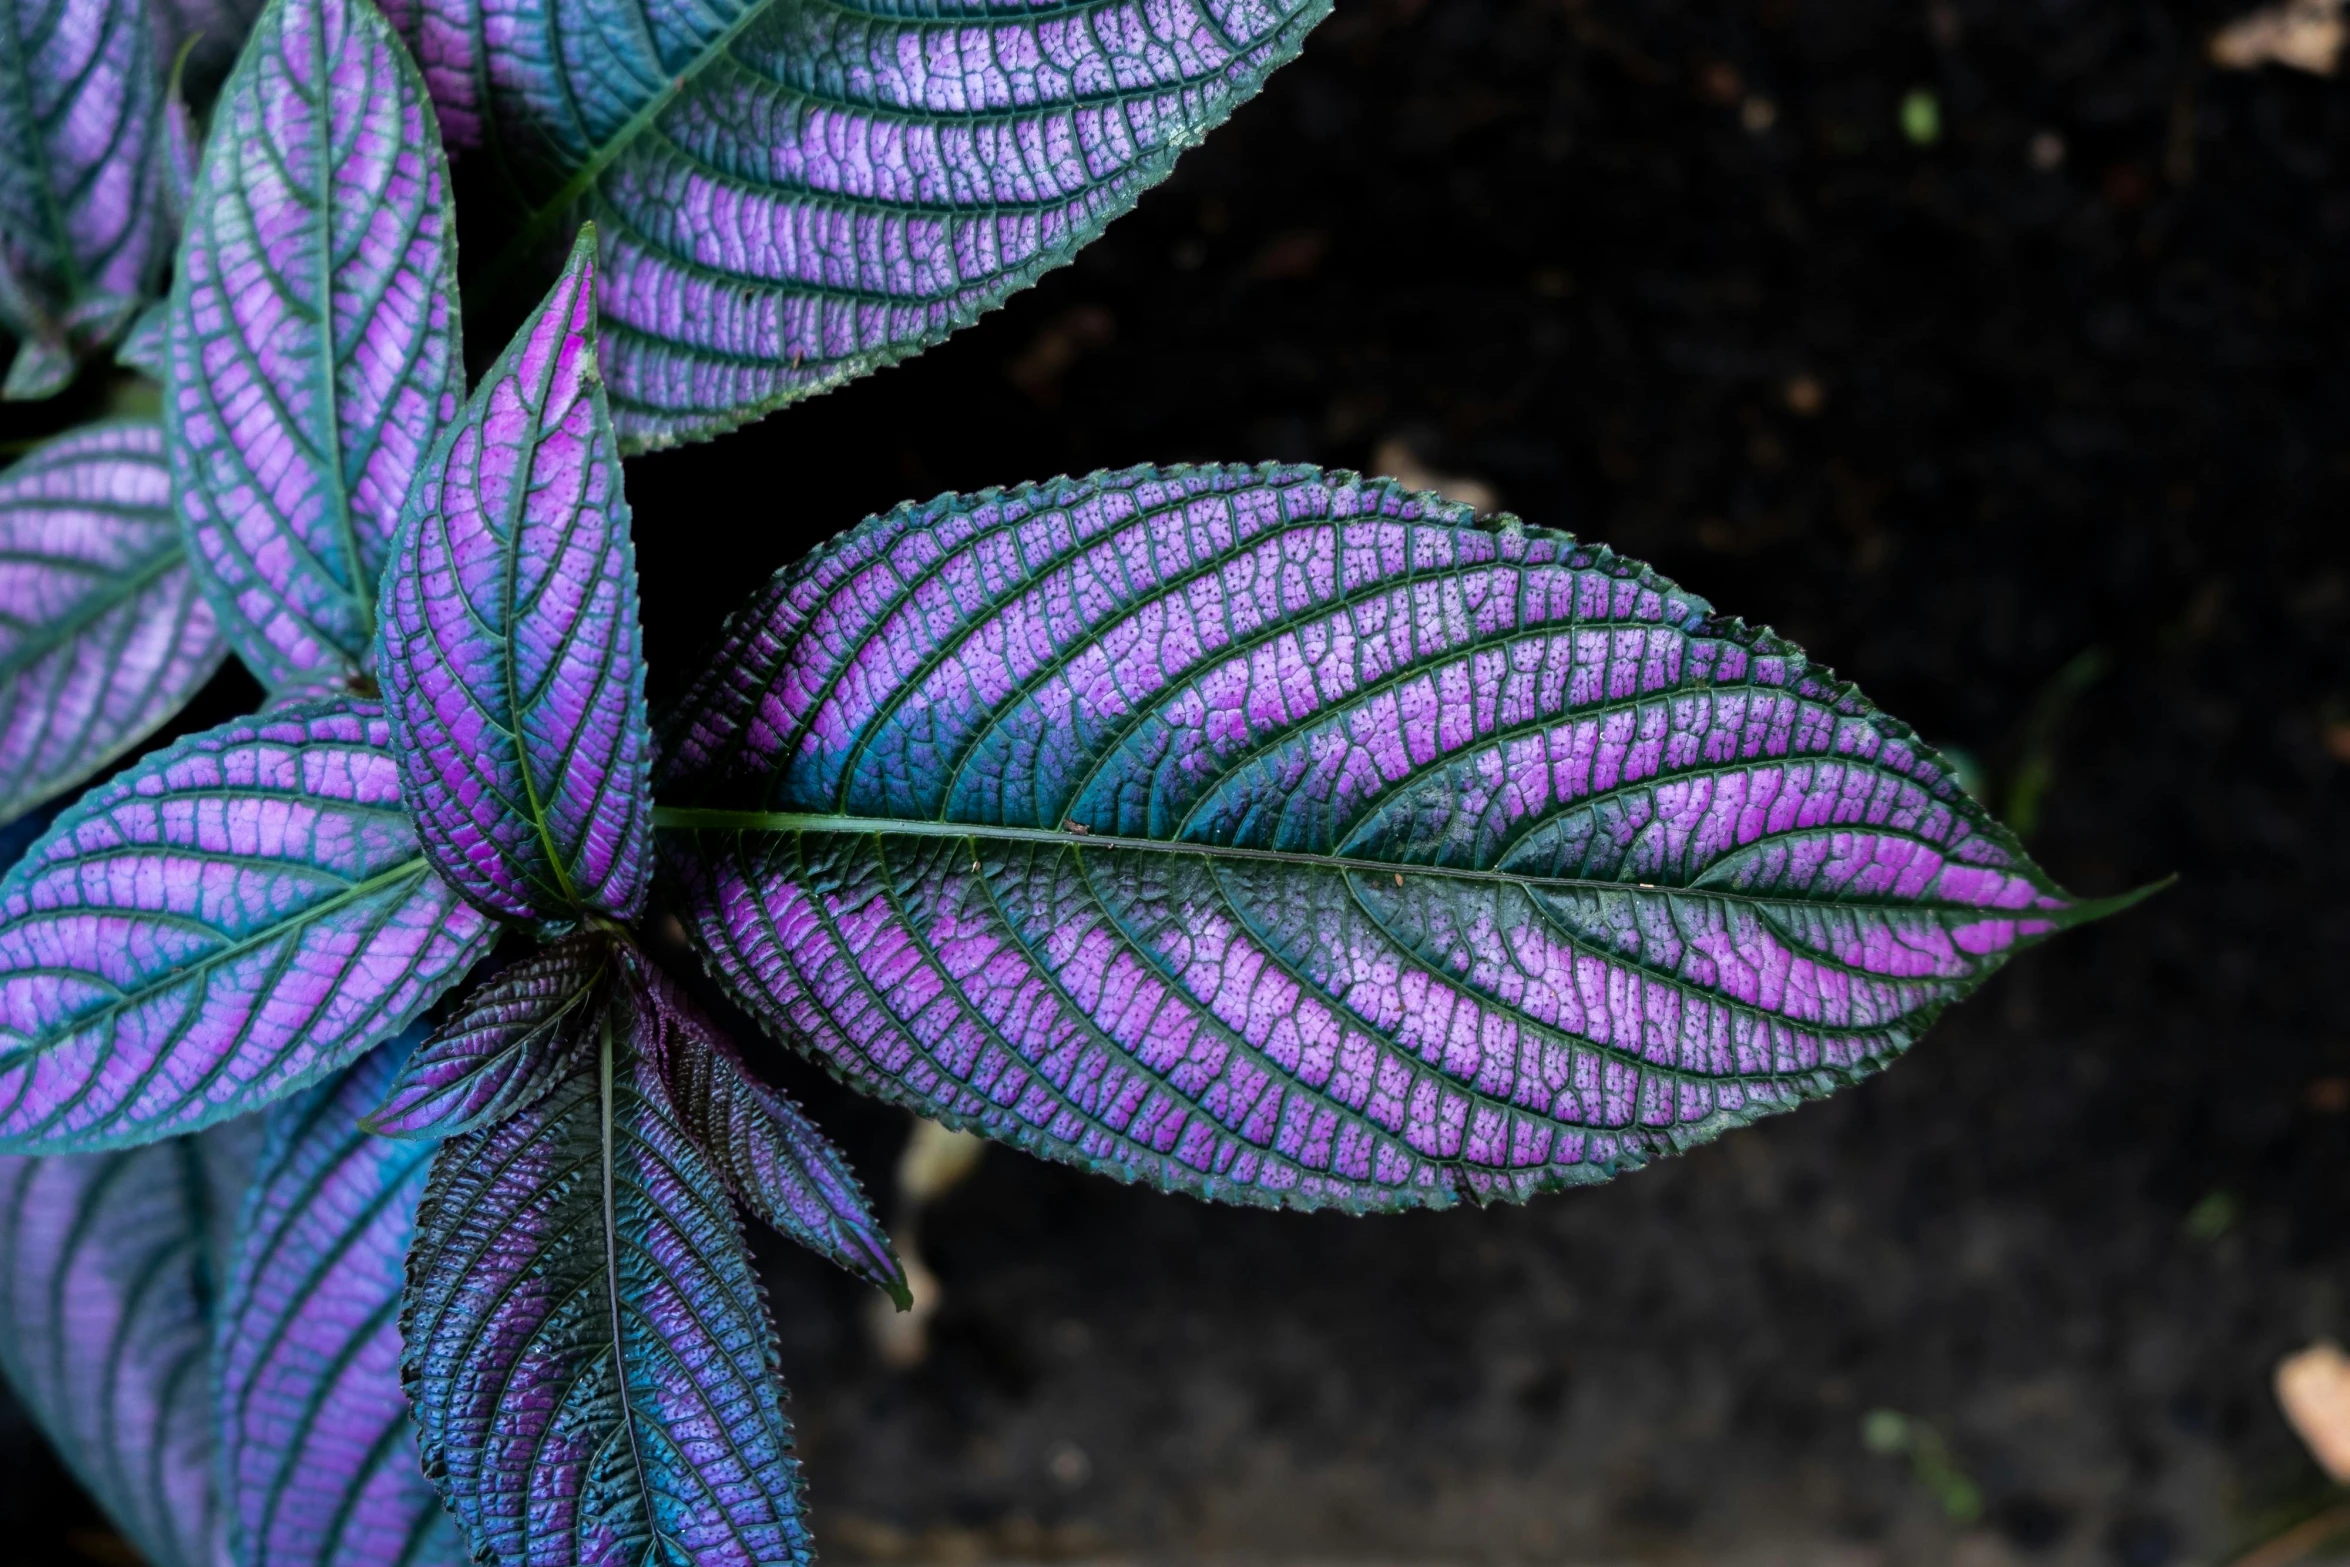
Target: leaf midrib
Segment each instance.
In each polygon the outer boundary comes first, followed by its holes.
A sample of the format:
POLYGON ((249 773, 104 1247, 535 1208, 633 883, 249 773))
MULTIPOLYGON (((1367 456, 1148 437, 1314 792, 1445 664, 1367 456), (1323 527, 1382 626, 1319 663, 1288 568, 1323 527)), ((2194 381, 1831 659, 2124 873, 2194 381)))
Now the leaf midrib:
POLYGON ((41 635, 23 644, 15 655, 0 659, 0 681, 9 681, 73 641, 85 629, 106 614, 132 600, 186 559, 184 546, 175 540, 130 572, 107 574, 104 587, 88 596, 66 618, 41 628, 41 635))

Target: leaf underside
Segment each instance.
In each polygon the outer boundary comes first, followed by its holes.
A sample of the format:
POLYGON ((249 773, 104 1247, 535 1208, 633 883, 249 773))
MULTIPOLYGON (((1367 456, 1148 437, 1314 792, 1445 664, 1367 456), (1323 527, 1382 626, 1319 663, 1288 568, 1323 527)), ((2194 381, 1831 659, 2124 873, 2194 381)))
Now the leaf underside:
POLYGON ((127 1145, 239 1115, 324 1076, 397 1032, 489 949, 494 928, 432 876, 401 803, 387 724, 375 704, 349 700, 285 707, 195 736, 144 760, 81 798, 0 885, 0 1149, 51 1153, 127 1145))
POLYGON ((171 299, 164 406, 178 505, 225 631, 244 660, 272 687, 294 687, 366 671, 373 655, 376 590, 416 463, 454 412, 462 387, 454 275, 455 232, 443 158, 423 83, 395 34, 368 0, 272 0, 223 92, 206 148, 171 299))
POLYGON ((620 462, 596 367, 592 237, 584 234, 546 303, 487 374, 419 472, 383 595, 381 675, 422 844, 445 878, 478 907, 506 919, 561 918, 592 912, 629 920, 641 908, 650 876, 650 738, 645 715, 635 567, 620 462))
POLYGON ((359 1124, 396 1075, 408 1045, 398 1040, 367 1055, 334 1078, 272 1107, 254 1184, 245 1202, 217 1334, 218 1421, 232 1561, 239 1567, 455 1567, 467 1559, 454 1522, 423 1474, 399 1374, 398 1315, 405 1256, 433 1151, 426 1145, 372 1137, 359 1124))
POLYGON ((1911 733, 1773 634, 1725 618, 1650 570, 1595 547, 1350 474, 1274 466, 1129 471, 900 507, 787 570, 735 619, 676 724, 662 798, 719 810, 665 809, 664 850, 689 928, 736 999, 854 1083, 931 1115, 1115 1176, 1240 1202, 1367 1209, 1505 1199, 1609 1176, 1851 1081, 1893 1059, 2018 946, 2083 916, 1911 733))
POLYGON ((215 671, 225 652, 210 608, 197 590, 172 515, 159 428, 149 422, 86 426, 50 442, 0 476, 0 822, 14 816, 103 769, 180 709, 215 671))
POLYGON ((590 1562, 806 1563, 809 1550, 762 1294, 721 1181, 680 1126, 633 998, 626 995, 599 1020, 597 1053, 549 1094, 502 1124, 442 1144, 420 1214, 403 1317, 404 1371, 427 1463, 483 1562, 541 1567, 590 1562))
POLYGON ((1297 52, 1329 0, 1072 0, 1028 9, 961 0, 904 9, 837 0, 721 0, 695 7, 579 0, 409 0, 398 9, 460 155, 491 163, 530 213, 513 253, 526 250, 576 204, 602 233, 607 360, 615 419, 630 451, 708 436, 922 350, 1068 260, 1297 52))
POLYGON ((215 1265, 208 1238, 226 1229, 251 1162, 251 1142, 242 1123, 129 1151, 62 1158, 0 1157, 0 1370, 79 1480, 151 1567, 215 1567, 210 1354, 215 1265))

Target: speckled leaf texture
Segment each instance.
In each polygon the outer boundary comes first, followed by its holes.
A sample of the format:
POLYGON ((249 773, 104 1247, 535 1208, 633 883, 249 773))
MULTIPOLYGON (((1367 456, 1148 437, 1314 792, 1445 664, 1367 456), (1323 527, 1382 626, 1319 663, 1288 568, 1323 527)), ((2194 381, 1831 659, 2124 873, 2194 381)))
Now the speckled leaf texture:
POLYGON ((736 1197, 766 1224, 885 1291, 904 1308, 912 1303, 903 1268, 846 1160, 788 1096, 753 1077, 730 1042, 675 984, 651 965, 639 965, 640 979, 661 1032, 660 1056, 665 1065, 673 1101, 693 1138, 719 1168, 736 1197))
POLYGON ((164 405, 177 496, 193 549, 235 649, 271 686, 296 686, 365 672, 374 653, 376 589, 418 461, 454 412, 463 387, 446 171, 423 83, 390 26, 368 0, 271 0, 215 109, 171 300, 164 405))
POLYGON ((689 927, 736 998, 852 1082, 942 1119, 1110 1174, 1233 1201, 1360 1210, 1500 1199, 1602 1178, 1834 1088, 1888 1062, 2016 948, 2091 913, 2053 886, 1912 734, 1774 635, 1726 618, 1644 567, 1553 532, 1475 523, 1466 509, 1383 482, 1301 467, 1142 469, 909 506, 869 522, 782 575, 737 618, 684 710, 663 800, 739 810, 669 812, 664 840, 689 927))
POLYGON ((597 913, 630 919, 642 906, 651 871, 649 774, 652 745, 645 713, 635 565, 619 457, 597 368, 593 234, 584 231, 550 296, 480 383, 457 422, 430 455, 413 491, 396 561, 384 584, 382 675, 409 796, 427 852, 448 880, 483 910, 515 920, 597 913))
POLYGON ((407 1249, 430 1165, 431 1147, 370 1136, 359 1124, 396 1076, 409 1041, 379 1047, 332 1079, 272 1107, 252 1189, 244 1202, 218 1329, 218 1425, 230 1561, 237 1567, 456 1567, 467 1559, 454 1521, 423 1474, 399 1372, 398 1318, 407 1249))
POLYGON ((0 820, 6 820, 105 767, 175 714, 216 669, 225 651, 210 608, 196 588, 172 514, 160 432, 151 422, 90 425, 51 441, 0 475, 0 820))
POLYGON ((164 240, 159 221, 157 144, 161 82, 145 0, 7 0, 0 8, 0 274, 0 321, 22 341, 8 384, 9 396, 46 396, 61 388, 73 371, 68 349, 82 350, 112 339, 154 281, 164 240))
POLYGON ((0 1157, 0 1370, 67 1464, 150 1567, 215 1567, 214 1467, 210 1354, 217 1260, 210 1239, 228 1229, 251 1161, 252 1142, 240 1123, 134 1150, 63 1158, 0 1157))
POLYGON ((764 1300, 722 1182, 695 1147, 670 1100, 641 998, 625 986, 599 1019, 597 1053, 543 1099, 497 1126, 446 1142, 435 1160, 409 1265, 404 1367, 426 1459, 482 1562, 504 1567, 569 1567, 573 1564, 805 1564, 810 1554, 764 1300))
POLYGON ((606 933, 588 930, 562 938, 475 988, 450 1017, 409 1059, 367 1124, 372 1131, 394 1138, 441 1138, 487 1127, 534 1104, 579 1067, 594 1047, 594 1029, 614 962, 613 943, 606 933))
POLYGON ((911 7, 858 0, 410 0, 411 33, 456 147, 498 164, 521 204, 532 207, 518 250, 581 199, 603 235, 609 379, 622 438, 632 451, 707 436, 921 350, 1071 258, 1297 51, 1329 0, 947 0, 911 7))
POLYGON ((388 726, 375 704, 351 700, 288 706, 192 737, 147 758, 81 798, 0 884, 0 1150, 57 1153, 129 1145, 239 1115, 321 1078, 397 1032, 489 950, 495 929, 432 875, 401 804, 388 726))

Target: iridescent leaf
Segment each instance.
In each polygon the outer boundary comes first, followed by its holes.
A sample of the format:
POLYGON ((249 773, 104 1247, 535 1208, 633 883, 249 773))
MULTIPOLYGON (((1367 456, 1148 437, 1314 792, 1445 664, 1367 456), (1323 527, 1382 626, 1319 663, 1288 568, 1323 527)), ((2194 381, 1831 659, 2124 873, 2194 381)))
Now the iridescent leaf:
POLYGON ((593 1046, 593 1031, 612 964, 612 939, 602 931, 586 931, 562 938, 472 990, 451 1018, 411 1055, 383 1102, 366 1120, 370 1130, 389 1137, 435 1139, 486 1128, 534 1104, 575 1071, 593 1046))
POLYGON ((904 1270, 845 1158, 789 1097, 752 1076, 727 1038, 673 982, 649 964, 641 964, 638 976, 661 1032, 660 1050, 673 1102, 689 1134, 718 1167, 736 1196, 766 1224, 888 1292, 903 1310, 912 1304, 904 1270))
POLYGON ((2102 911, 2061 893, 1913 735, 1791 647, 1606 550, 1345 473, 1215 467, 1125 472, 913 505, 873 520, 780 577, 739 616, 686 707, 663 798, 750 811, 664 811, 666 846, 690 927, 736 998, 851 1081, 943 1120, 1111 1174, 1236 1201, 1366 1209, 1506 1198, 1605 1177, 1854 1080, 1888 1062, 2019 946, 2102 911))
POLYGON ((55 1158, 0 1156, 0 1369, 70 1468, 151 1567, 214 1567, 213 1434, 210 1356, 217 1259, 210 1242, 234 1218, 254 1145, 241 1122, 119 1153, 55 1158))
POLYGON ((104 768, 173 715, 208 679, 225 653, 211 610, 197 590, 172 515, 159 429, 148 422, 87 426, 57 438, 0 475, 0 820, 5 820, 104 768))
POLYGON ((1071 0, 1021 7, 967 0, 901 8, 842 0, 719 0, 687 7, 650 0, 414 0, 409 29, 455 145, 494 163, 529 214, 496 271, 511 267, 581 205, 603 233, 607 369, 622 439, 632 451, 710 435, 924 349, 1071 258, 1297 51, 1329 0, 1071 0))
POLYGON ((439 882, 423 859, 401 801, 387 724, 375 704, 347 700, 284 707, 183 740, 84 795, 0 884, 0 1149, 57 1153, 129 1145, 238 1115, 319 1079, 400 1030, 490 947, 494 928, 439 882))
POLYGON ((380 669, 408 793, 426 850, 443 875, 478 907, 505 918, 555 918, 593 911, 628 920, 641 908, 651 869, 649 763, 635 569, 621 469, 597 367, 593 232, 583 232, 555 289, 476 388, 463 413, 427 458, 408 504, 396 562, 384 581, 380 669))
POLYGON ((671 1105, 639 997, 625 986, 598 1017, 596 1052, 542 1100, 496 1126, 442 1144, 419 1217, 403 1320, 404 1368, 426 1459, 483 1563, 538 1567, 614 1562, 805 1564, 809 1551, 763 1298, 729 1201, 671 1105))
POLYGON ((164 407, 177 500, 225 630, 243 659, 274 687, 361 673, 372 659, 377 585, 416 464, 453 413, 462 388, 447 177, 424 86, 389 25, 367 0, 271 0, 216 109, 172 294, 164 407))
POLYGON ((231 1561, 238 1567, 451 1567, 466 1559, 455 1524, 422 1472, 399 1370, 398 1316, 407 1250, 430 1164, 430 1147, 372 1137, 359 1124, 398 1072, 407 1041, 381 1046, 327 1082, 271 1108, 255 1181, 243 1208, 218 1328, 218 1423, 231 1561))
POLYGON ((144 0, 10 0, 0 8, 0 274, 0 322, 20 338, 20 364, 10 368, 9 397, 48 396, 70 379, 73 355, 113 340, 153 282, 163 243, 159 222, 157 141, 161 80, 144 0))

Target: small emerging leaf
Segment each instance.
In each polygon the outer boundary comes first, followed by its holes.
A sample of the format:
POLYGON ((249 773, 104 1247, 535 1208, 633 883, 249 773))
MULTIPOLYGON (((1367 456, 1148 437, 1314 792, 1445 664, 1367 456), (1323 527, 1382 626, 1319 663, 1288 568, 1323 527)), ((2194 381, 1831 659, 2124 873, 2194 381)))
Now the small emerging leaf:
POLYGON ((752 1076, 730 1042, 665 974, 641 960, 632 967, 645 1007, 662 1031, 660 1051, 673 1101, 688 1132, 723 1173, 734 1194, 766 1224, 887 1292, 902 1310, 912 1305, 904 1271, 845 1159, 789 1097, 752 1076))
POLYGON ((598 1018, 596 1050, 546 1096, 508 1120, 441 1145, 418 1221, 403 1319, 404 1367, 426 1464, 466 1529, 478 1560, 499 1567, 583 1567, 586 1563, 805 1564, 810 1554, 762 1292, 723 1187, 680 1122, 631 990, 622 986, 598 1018))
POLYGON ((238 1567, 457 1567, 465 1558, 456 1526, 422 1472, 399 1372, 398 1316, 406 1253, 431 1159, 428 1147, 371 1137, 358 1124, 397 1072, 407 1043, 395 1040, 364 1057, 336 1077, 272 1107, 251 1193, 243 1206, 217 1334, 218 1421, 232 1562, 238 1567))
POLYGON ((119 757, 179 710, 215 671, 225 652, 210 608, 196 589, 171 513, 160 431, 151 423, 91 425, 57 438, 0 475, 0 822, 84 780, 119 757))
POLYGON ((473 991, 450 1019, 410 1056, 382 1105, 367 1118, 368 1129, 391 1138, 439 1138, 483 1129, 533 1105, 579 1065, 594 1045, 593 1032, 605 1002, 606 980, 613 966, 612 938, 593 930, 566 937, 510 967, 473 991))
POLYGON ((681 715, 665 793, 732 809, 668 811, 685 921, 736 998, 846 1078, 933 1117, 1106 1173, 1233 1201, 1360 1210, 1504 1199, 1607 1177, 1876 1071, 2021 946, 2098 912, 2059 891, 1911 733, 1780 640, 1604 549, 1348 474, 1272 466, 1141 469, 900 507, 788 569, 738 617, 681 715))
POLYGON ((425 848, 445 878, 480 908, 508 919, 561 918, 590 911, 628 920, 641 908, 650 874, 650 738, 645 718, 635 565, 619 459, 596 365, 593 232, 583 232, 555 289, 482 381, 419 475, 383 592, 381 673, 408 794, 425 848))
POLYGON ((387 725, 376 705, 353 700, 287 707, 225 725, 150 756, 80 799, 0 885, 0 1149, 55 1153, 128 1145, 240 1115, 320 1078, 397 1032, 489 949, 494 929, 432 876, 399 799, 387 725))
POLYGON ((193 551, 236 651, 274 688, 364 673, 373 655, 376 588, 417 462, 455 410, 462 386, 447 175, 424 87, 397 36, 368 0, 272 0, 222 94, 206 149, 172 295, 164 408, 175 487, 193 551))

